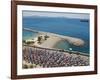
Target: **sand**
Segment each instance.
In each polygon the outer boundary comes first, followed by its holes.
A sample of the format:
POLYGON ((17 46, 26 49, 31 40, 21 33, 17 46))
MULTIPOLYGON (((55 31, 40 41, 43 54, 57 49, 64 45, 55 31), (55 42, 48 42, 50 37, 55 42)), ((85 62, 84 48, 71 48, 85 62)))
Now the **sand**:
POLYGON ((77 46, 83 46, 85 42, 82 40, 77 38, 69 37, 67 36, 63 38, 63 37, 51 35, 49 33, 49 38, 46 38, 48 39, 42 42, 42 43, 38 45, 39 47, 50 48, 54 48, 54 47, 59 41, 64 40, 68 41, 69 43, 74 45, 77 46))
POLYGON ((52 48, 56 45, 58 41, 63 40, 61 38, 53 36, 48 36, 50 37, 46 39, 48 40, 46 40, 38 46, 41 47, 43 47, 46 48, 44 47, 48 48, 52 48))
POLYGON ((67 36, 57 34, 51 33, 45 33, 51 36, 57 37, 67 41, 71 44, 75 45, 76 46, 83 46, 85 44, 84 40, 83 40, 79 38, 67 36))
POLYGON ((40 35, 48 35, 50 37, 48 39, 43 42, 41 42, 43 43, 39 45, 38 43, 35 43, 36 46, 44 47, 51 48, 55 46, 53 45, 56 45, 58 41, 62 40, 66 40, 67 41, 71 44, 75 45, 76 46, 83 46, 85 44, 84 40, 83 40, 79 38, 67 36, 57 34, 48 32, 40 31, 30 29, 24 28, 24 29, 29 31, 36 32, 40 35))

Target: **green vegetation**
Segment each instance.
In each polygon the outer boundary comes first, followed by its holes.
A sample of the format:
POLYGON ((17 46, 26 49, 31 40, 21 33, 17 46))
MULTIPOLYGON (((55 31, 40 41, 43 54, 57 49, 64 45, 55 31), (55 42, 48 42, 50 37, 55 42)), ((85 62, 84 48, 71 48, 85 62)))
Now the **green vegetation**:
POLYGON ((41 43, 42 37, 43 36, 38 36, 38 43, 41 43))
POLYGON ((21 42, 26 43, 26 41, 24 40, 21 42))
POLYGON ((29 68, 33 68, 33 65, 31 64, 30 63, 29 68))
POLYGON ((48 37, 49 38, 50 37, 46 35, 44 37, 46 41, 48 37))
POLYGON ((28 67, 28 65, 24 64, 23 63, 23 68, 27 69, 28 67))
POLYGON ((29 41, 25 43, 28 45, 30 44, 33 43, 29 41))

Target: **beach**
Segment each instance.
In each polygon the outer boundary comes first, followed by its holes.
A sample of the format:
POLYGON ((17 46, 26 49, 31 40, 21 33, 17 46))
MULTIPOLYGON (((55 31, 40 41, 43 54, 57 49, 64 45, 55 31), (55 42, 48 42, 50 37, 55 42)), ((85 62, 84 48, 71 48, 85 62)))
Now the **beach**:
MULTIPOLYGON (((69 48, 69 46, 67 50, 63 49, 61 49, 54 46, 58 44, 59 44, 60 41, 67 41, 67 42, 76 46, 83 46, 85 42, 82 39, 68 36, 65 36, 53 33, 48 32, 38 31, 35 30, 35 33, 36 31, 38 35, 35 38, 34 40, 34 38, 31 40, 28 41, 32 41, 32 44, 23 46, 23 65, 22 63, 23 68, 43 68, 48 67, 46 68, 51 67, 62 67, 77 66, 88 66, 89 64, 89 55, 85 53, 80 52, 71 50, 70 52, 69 48), (39 37, 41 38, 39 41, 39 37), (47 36, 47 38, 44 37, 47 36), (33 42, 34 41, 36 42, 33 42)), ((30 31, 34 32, 34 30, 29 30, 28 28, 28 31, 30 31)), ((67 46, 69 45, 64 45, 67 46)))
POLYGON ((53 48, 57 43, 58 42, 63 39, 61 39, 61 38, 53 36, 49 36, 49 38, 40 45, 40 47, 53 48))
POLYGON ((73 45, 78 46, 83 46, 85 44, 84 40, 81 40, 83 39, 73 37, 60 35, 58 34, 47 32, 34 30, 26 28, 23 29, 25 30, 33 32, 35 32, 39 35, 37 37, 41 35, 44 36, 46 35, 50 37, 46 39, 48 40, 43 41, 41 44, 38 44, 37 41, 34 45, 36 46, 49 48, 53 48, 59 41, 64 40, 68 42, 73 45))
MULTIPOLYGON (((59 12, 61 13, 57 12, 35 11, 30 11, 28 12, 32 14, 32 18, 31 16, 25 16, 25 14, 22 18, 23 23, 23 52, 22 54, 23 58, 23 62, 22 66, 24 69, 29 68, 42 68, 59 67, 63 67, 80 66, 89 66, 90 64, 90 27, 90 18, 89 14, 86 14, 82 15, 82 14, 78 13, 74 13, 73 12, 71 16, 63 16, 68 13, 59 12), (28 31, 29 32, 25 32, 24 30, 28 31), (39 16, 42 14, 44 16, 39 16), (82 16, 84 17, 84 19, 83 20, 82 16), (78 17, 80 14, 80 18, 78 17), (84 15, 87 16, 85 17, 84 16, 84 15), (55 14, 56 12, 56 16, 55 14), (36 13, 38 14, 35 14, 36 13), (25 37, 27 38, 24 38, 25 37)), ((24 14, 28 11, 23 11, 23 15, 24 14)))

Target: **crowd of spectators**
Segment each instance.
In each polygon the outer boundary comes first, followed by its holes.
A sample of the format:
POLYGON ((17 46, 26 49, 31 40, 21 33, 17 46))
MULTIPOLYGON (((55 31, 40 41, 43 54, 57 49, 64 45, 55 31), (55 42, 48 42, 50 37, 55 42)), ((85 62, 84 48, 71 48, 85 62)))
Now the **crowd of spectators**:
POLYGON ((43 48, 45 49, 38 48, 26 47, 24 47, 23 50, 23 61, 25 61, 25 62, 37 65, 39 65, 39 66, 44 68, 49 67, 61 67, 76 66, 88 66, 89 64, 89 57, 88 56, 84 56, 80 54, 75 54, 71 53, 70 55, 70 53, 56 50, 51 50, 43 48))

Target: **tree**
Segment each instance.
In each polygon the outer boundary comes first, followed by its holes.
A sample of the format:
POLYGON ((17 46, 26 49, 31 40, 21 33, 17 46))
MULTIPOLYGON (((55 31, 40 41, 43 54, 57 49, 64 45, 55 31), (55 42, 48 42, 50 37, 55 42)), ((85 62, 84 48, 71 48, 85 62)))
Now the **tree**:
POLYGON ((38 42, 41 43, 42 37, 43 36, 38 36, 38 42))
POLYGON ((24 40, 21 42, 26 43, 26 41, 24 40))
POLYGON ((50 37, 46 35, 44 37, 46 41, 48 37, 49 38, 50 37))

